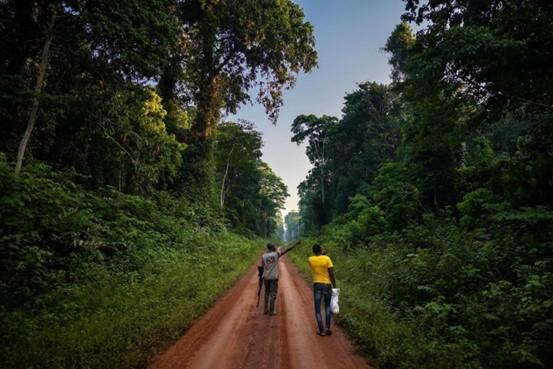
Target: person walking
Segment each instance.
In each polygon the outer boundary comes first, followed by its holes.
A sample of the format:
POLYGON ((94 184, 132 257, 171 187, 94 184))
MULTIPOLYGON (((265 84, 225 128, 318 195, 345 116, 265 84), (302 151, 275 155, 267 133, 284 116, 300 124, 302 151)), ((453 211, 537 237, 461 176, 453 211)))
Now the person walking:
POLYGON ((323 254, 321 246, 318 244, 314 244, 312 248, 314 255, 309 257, 308 260, 309 265, 312 271, 313 279, 314 302, 315 310, 315 315, 318 328, 317 334, 321 336, 325 335, 329 336, 332 334, 331 327, 331 310, 330 308, 332 292, 332 287, 336 288, 336 283, 332 261, 329 256, 323 254), (325 305, 326 329, 326 333, 324 330, 321 312, 321 303, 323 299, 325 305))
POLYGON ((291 246, 283 250, 279 246, 278 250, 276 245, 271 243, 267 244, 267 250, 261 260, 261 266, 263 271, 262 276, 264 283, 264 314, 272 315, 276 315, 276 301, 278 290, 279 268, 279 258, 281 257, 298 245, 302 241, 298 241, 291 246))

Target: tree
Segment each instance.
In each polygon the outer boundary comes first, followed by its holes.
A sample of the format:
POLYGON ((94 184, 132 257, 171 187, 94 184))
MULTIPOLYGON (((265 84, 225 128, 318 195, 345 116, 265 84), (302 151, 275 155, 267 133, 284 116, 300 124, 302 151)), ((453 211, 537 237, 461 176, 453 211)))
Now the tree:
POLYGON ((455 203, 458 184, 457 169, 461 160, 461 148, 468 124, 469 117, 473 112, 473 101, 466 100, 452 93, 453 87, 437 73, 431 73, 420 53, 420 38, 412 36, 410 27, 403 23, 398 25, 387 41, 385 50, 391 53, 390 62, 397 78, 395 88, 400 92, 404 117, 402 124, 403 140, 401 151, 404 161, 412 165, 416 179, 413 178, 421 192, 422 202, 437 209, 442 206, 455 203))
MULTIPOLYGON (((7 123, 2 126, 2 134, 7 138, 2 143, 2 149, 11 154, 17 150, 15 157, 17 171, 21 170, 24 155, 28 152, 48 161, 54 156, 59 156, 50 162, 59 167, 72 167, 74 157, 83 158, 82 147, 89 145, 92 138, 104 137, 100 124, 105 128, 106 117, 94 112, 90 115, 89 106, 109 106, 129 89, 135 90, 136 82, 155 77, 159 72, 167 46, 176 34, 176 23, 172 15, 166 11, 170 0, 143 1, 145 0, 91 2, 87 1, 56 1, 52 0, 34 1, 2 1, 0 8, 4 36, 0 42, 0 47, 7 52, 0 55, 0 91, 4 97, 1 101, 0 118, 7 123), (89 136, 79 143, 75 142, 76 136, 72 136, 72 142, 66 141, 63 132, 67 129, 73 131, 86 130, 89 136), (65 148, 73 146, 80 149, 61 159, 57 152, 68 152, 65 148), (24 135, 20 130, 27 125, 24 135)), ((113 140, 109 140, 111 145, 117 146, 113 140)), ((109 124, 117 124, 116 119, 109 124)))
POLYGON ((283 208, 285 199, 288 195, 286 187, 282 181, 261 158, 262 137, 260 133, 254 130, 252 123, 246 122, 237 123, 225 122, 219 126, 216 136, 216 181, 219 191, 219 205, 225 216, 234 228, 243 232, 250 232, 265 237, 271 236, 278 226, 279 210, 283 208))
POLYGON ((260 203, 261 216, 258 218, 261 223, 258 227, 263 230, 260 234, 266 237, 270 236, 276 228, 277 224, 276 218, 280 212, 284 207, 285 200, 289 196, 287 188, 281 178, 277 176, 269 166, 265 162, 261 162, 259 168, 261 175, 260 189, 259 193, 260 197, 259 205, 260 203))
POLYGON ((295 211, 290 211, 285 217, 285 226, 286 230, 285 241, 289 241, 294 240, 298 238, 301 232, 302 228, 301 218, 299 213, 295 211))
POLYGON ((225 0, 190 0, 183 2, 181 19, 187 28, 183 36, 190 42, 188 52, 195 58, 190 58, 185 67, 185 73, 188 78, 185 82, 193 93, 197 111, 192 130, 193 136, 205 140, 215 128, 221 107, 234 113, 241 103, 249 99, 248 91, 257 84, 259 88, 258 100, 265 106, 270 117, 275 121, 282 101, 282 89, 293 86, 296 74, 302 71, 308 72, 317 64, 312 25, 304 20, 303 12, 299 6, 289 1, 280 1, 274 0, 261 2, 252 0, 241 1, 225 0))
MULTIPOLYGON (((226 207, 228 196, 241 187, 243 192, 249 183, 253 186, 259 185, 258 167, 262 156, 261 149, 263 144, 261 134, 254 129, 253 123, 247 122, 236 123, 230 122, 226 122, 220 125, 216 137, 216 158, 217 164, 216 179, 219 186, 219 205, 222 210, 226 207)), ((246 192, 240 195, 247 196, 246 192)), ((256 187, 254 192, 259 191, 256 187)))
POLYGON ((286 241, 285 238, 286 237, 285 230, 284 221, 281 212, 279 212, 275 220, 276 220, 276 225, 275 229, 274 234, 273 236, 280 241, 286 241))
POLYGON ((499 129, 498 122, 518 121, 530 128, 526 140, 535 142, 542 150, 525 149, 525 154, 535 165, 528 166, 517 160, 510 163, 529 181, 524 184, 503 183, 503 187, 533 188, 534 194, 528 197, 513 195, 512 201, 521 204, 549 203, 552 197, 543 195, 552 191, 551 182, 545 178, 553 176, 553 157, 550 153, 552 148, 550 117, 553 110, 553 95, 550 88, 553 74, 550 66, 552 35, 548 20, 553 14, 553 4, 548 1, 418 1, 406 0, 406 12, 402 19, 420 24, 421 28, 416 38, 409 36, 410 28, 400 24, 388 41, 386 49, 392 53, 391 62, 403 77, 397 85, 410 111, 410 118, 406 128, 409 145, 405 145, 413 163, 418 167, 419 186, 426 204, 433 203, 436 208, 460 200, 455 194, 460 179, 457 170, 460 166, 463 149, 475 135, 499 129))
POLYGON ((347 211, 350 199, 365 185, 373 180, 382 164, 393 159, 400 141, 399 121, 400 117, 397 107, 396 96, 389 86, 373 83, 361 83, 355 91, 346 95, 342 119, 325 116, 299 115, 292 124, 293 142, 307 142, 306 153, 313 166, 306 179, 298 188, 301 194, 300 211, 306 230, 314 230, 327 223, 335 216, 347 211))
POLYGON ((439 73, 444 80, 457 87, 456 93, 475 97, 480 101, 503 108, 507 107, 516 108, 523 106, 533 110, 553 109, 553 95, 550 87, 553 80, 553 71, 549 62, 553 57, 553 36, 549 21, 553 15, 553 3, 547 0, 526 1, 500 0, 481 1, 477 0, 455 1, 446 0, 430 1, 406 0, 406 12, 402 17, 407 21, 413 21, 425 27, 418 34, 416 47, 421 65, 419 76, 422 80, 430 73, 439 73))
POLYGON ((33 131, 38 111, 39 103, 38 96, 42 91, 46 73, 46 69, 48 64, 50 50, 50 46, 52 42, 55 22, 58 10, 54 4, 51 8, 50 20, 47 27, 45 39, 39 61, 39 64, 36 82, 33 92, 35 96, 32 99, 32 105, 30 111, 26 129, 20 142, 17 153, 15 171, 15 175, 19 175, 21 170, 24 156, 28 142, 33 131))
POLYGON ((403 22, 396 26, 396 27, 387 40, 384 50, 390 53, 390 56, 388 61, 392 69, 391 77, 393 81, 398 82, 403 81, 406 77, 405 72, 407 68, 406 64, 409 54, 410 49, 414 44, 416 39, 411 28, 408 23, 403 22))
POLYGON ((321 198, 321 201, 324 207, 325 201, 325 190, 327 179, 325 175, 325 167, 327 166, 328 156, 327 147, 329 143, 332 130, 338 122, 338 118, 324 115, 320 118, 313 115, 300 115, 294 119, 291 130, 294 135, 291 140, 299 145, 307 140, 308 144, 306 148, 306 152, 307 156, 319 173, 321 198))
MULTIPOLYGON (((210 187, 210 180, 213 176, 209 138, 214 134, 222 109, 233 113, 243 103, 250 100, 250 90, 257 86, 258 92, 257 100, 264 105, 271 120, 276 121, 282 101, 282 90, 293 86, 297 74, 301 71, 309 72, 316 64, 312 24, 305 22, 302 9, 291 1, 273 0, 260 2, 255 0, 186 0, 179 5, 179 18, 183 26, 182 40, 184 61, 180 67, 184 78, 180 82, 194 109, 194 113, 189 140, 196 148, 188 152, 186 162, 195 164, 186 168, 190 180, 205 190, 210 187)), ((176 93, 178 82, 174 81, 168 89, 176 93)))
POLYGON ((138 89, 136 93, 126 96, 122 96, 120 103, 124 112, 118 116, 119 124, 111 127, 102 125, 105 138, 111 140, 121 150, 116 150, 111 158, 117 162, 113 164, 114 169, 119 170, 119 178, 118 189, 130 193, 148 194, 152 192, 161 181, 170 182, 175 176, 182 160, 181 154, 184 150, 186 145, 177 141, 174 135, 168 133, 164 121, 166 113, 161 103, 161 99, 154 91, 138 89))
POLYGON ((393 159, 400 140, 398 121, 399 117, 396 107, 396 96, 389 86, 368 82, 359 84, 358 89, 346 95, 343 110, 343 115, 331 146, 333 154, 332 169, 335 177, 333 185, 335 195, 333 207, 335 215, 342 214, 347 210, 349 201, 365 184, 371 182, 375 177, 379 167, 385 162, 393 159))

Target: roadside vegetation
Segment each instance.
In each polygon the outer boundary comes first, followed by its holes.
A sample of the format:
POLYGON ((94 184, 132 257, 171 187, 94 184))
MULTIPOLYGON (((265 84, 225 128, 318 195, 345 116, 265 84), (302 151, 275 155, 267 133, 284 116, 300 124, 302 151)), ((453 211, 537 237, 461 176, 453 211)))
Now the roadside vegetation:
MULTIPOLYGON (((391 34, 384 48, 389 52, 393 83, 386 85, 366 81, 345 96, 341 118, 301 114, 292 123, 293 142, 306 143, 306 154, 314 167, 299 187, 300 212, 285 216, 289 238, 311 236, 313 242, 319 241, 334 260, 343 304, 339 319, 380 368, 462 368, 469 369, 520 368, 535 369, 552 367, 553 327, 553 98, 551 83, 553 70, 545 58, 552 58, 550 28, 546 20, 553 15, 552 4, 540 1, 524 2, 505 1, 423 2, 408 0, 403 20, 391 34), (416 23, 420 30, 415 35, 408 22, 416 23)), ((291 255, 305 269, 306 255, 291 255)))
POLYGON ((235 113, 242 104, 256 98, 265 108, 271 120, 276 121, 284 90, 292 87, 299 72, 309 72, 317 63, 312 26, 305 21, 302 9, 291 1, 213 1, 196 0, 62 1, 54 0, 32 1, 9 0, 0 2, 0 181, 0 368, 143 368, 151 355, 175 339, 252 264, 266 240, 283 233, 280 213, 287 195, 286 185, 261 158, 262 138, 251 122, 222 122, 223 113, 235 113))
MULTIPOLYGON (((551 212, 532 215, 522 212, 497 221, 490 233, 483 230, 468 230, 456 224, 453 217, 436 217, 429 214, 420 225, 410 227, 401 232, 382 232, 374 235, 362 245, 353 244, 354 235, 344 230, 349 224, 333 224, 317 237, 304 240, 309 245, 320 242, 334 262, 339 286, 342 290, 340 314, 337 318, 350 335, 380 368, 474 368, 513 367, 539 368, 550 361, 549 349, 551 342, 552 275, 550 267, 550 242, 553 232, 546 229, 553 220, 551 212)), ((309 254, 309 247, 304 247, 290 257, 310 277, 306 260, 309 254)))
POLYGON ((227 231, 221 219, 205 209, 163 192, 155 193, 149 198, 124 194, 111 188, 93 192, 87 191, 40 163, 29 168, 18 177, 14 176, 5 158, 0 156, 0 210, 3 249, 1 263, 2 282, 0 286, 2 301, 0 320, 2 325, 0 362, 3 368, 126 368, 143 366, 152 354, 180 336, 193 320, 204 312, 252 263, 262 249, 262 240, 240 236, 227 231))

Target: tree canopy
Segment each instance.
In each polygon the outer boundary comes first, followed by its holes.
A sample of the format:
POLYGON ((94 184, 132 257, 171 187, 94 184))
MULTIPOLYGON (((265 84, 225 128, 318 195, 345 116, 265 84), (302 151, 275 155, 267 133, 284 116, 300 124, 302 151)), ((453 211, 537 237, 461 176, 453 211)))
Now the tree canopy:
POLYGON ((266 108, 271 119, 276 120, 282 100, 282 90, 293 86, 298 73, 311 71, 317 61, 312 25, 304 20, 303 9, 290 1, 270 1, 196 0, 174 2, 169 0, 112 2, 68 1, 7 1, 0 4, 3 35, 0 45, 4 51, 0 68, 3 103, 0 116, 7 123, 0 128, 4 139, 1 148, 17 162, 18 172, 26 160, 37 159, 47 161, 59 169, 72 168, 86 176, 92 186, 108 184, 129 192, 146 193, 153 187, 182 191, 195 186, 199 193, 208 188, 215 193, 215 164, 211 144, 201 144, 215 134, 222 109, 233 113, 243 103, 250 100, 250 92, 255 88, 258 92, 257 98, 266 108), (157 133, 168 137, 155 137, 141 134, 134 117, 143 111, 138 100, 147 101, 152 96, 160 105, 157 133), (139 171, 148 171, 147 179, 136 179, 139 171), (109 162, 100 159, 108 151, 114 159, 109 162), (137 109, 132 114, 127 107, 134 105, 137 109))
POLYGON ((287 188, 283 182, 261 158, 262 139, 261 134, 253 129, 253 125, 247 122, 239 123, 225 122, 219 126, 216 142, 217 163, 216 170, 217 182, 219 186, 219 205, 234 228, 244 230, 266 237, 272 236, 277 230, 281 210, 288 195, 287 188))
POLYGON ((399 142, 398 112, 395 105, 396 96, 389 87, 375 83, 361 83, 355 91, 346 95, 342 119, 327 116, 301 115, 296 117, 292 125, 292 141, 298 143, 307 142, 306 153, 313 166, 306 180, 300 184, 299 190, 301 195, 300 207, 308 229, 328 223, 332 217, 345 213, 350 198, 362 188, 364 184, 373 180, 379 168, 384 162, 393 159, 399 142))

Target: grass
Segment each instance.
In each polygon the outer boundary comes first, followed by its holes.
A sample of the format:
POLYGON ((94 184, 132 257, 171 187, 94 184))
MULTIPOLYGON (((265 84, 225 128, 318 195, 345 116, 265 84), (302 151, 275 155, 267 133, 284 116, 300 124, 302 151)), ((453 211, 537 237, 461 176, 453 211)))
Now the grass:
POLYGON ((260 243, 227 233, 216 236, 204 235, 202 248, 190 253, 184 245, 180 249, 149 251, 147 256, 149 260, 144 268, 149 270, 136 279, 97 267, 89 272, 89 283, 61 289, 44 297, 40 304, 43 308, 35 310, 1 311, 3 346, 1 352, 0 367, 5 368, 50 368, 142 368, 152 356, 182 335, 195 319, 207 310, 218 297, 226 290, 251 266, 261 247, 260 243))
MULTIPOLYGON (((445 368, 449 367, 447 361, 431 347, 438 347, 438 343, 424 336, 417 331, 415 322, 411 322, 400 318, 384 301, 379 301, 368 293, 364 287, 364 274, 362 269, 357 266, 359 255, 343 253, 338 246, 332 243, 323 243, 323 247, 327 250, 328 255, 332 258, 337 279, 337 283, 341 290, 340 301, 340 313, 335 318, 372 364, 380 369, 445 368)), ((291 259, 302 271, 307 280, 311 281, 311 272, 307 263, 307 259, 311 254, 311 244, 316 243, 314 239, 301 240, 305 245, 289 255, 291 259)))
POLYGON ((177 195, 159 190, 148 197, 125 194, 108 187, 90 191, 72 182, 62 173, 58 173, 39 163, 27 168, 21 176, 15 177, 4 156, 0 153, 0 348, 0 369, 74 368, 79 369, 120 369, 144 367, 152 356, 174 341, 226 290, 251 266, 263 247, 263 240, 253 240, 228 232, 220 213, 198 201, 192 201, 184 194, 177 195))

